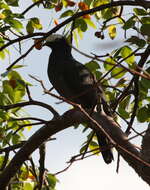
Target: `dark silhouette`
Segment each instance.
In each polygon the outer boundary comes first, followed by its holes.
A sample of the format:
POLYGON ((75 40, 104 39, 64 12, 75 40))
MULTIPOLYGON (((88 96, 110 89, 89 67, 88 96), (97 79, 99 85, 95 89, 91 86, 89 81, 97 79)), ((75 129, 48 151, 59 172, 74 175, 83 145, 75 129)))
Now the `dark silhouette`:
MULTIPOLYGON (((87 108, 92 110, 97 105, 99 97, 99 92, 100 94, 102 103, 103 102, 105 102, 103 95, 103 92, 100 86, 96 87, 94 78, 93 76, 87 68, 79 62, 74 59, 71 53, 71 48, 68 43, 66 39, 62 36, 57 34, 54 34, 49 36, 46 40, 45 46, 51 47, 52 51, 49 58, 48 71, 48 76, 50 81, 53 86, 61 96, 65 97, 67 99, 79 104, 84 108, 87 108)), ((108 144, 108 139, 102 134, 97 134, 98 142, 101 149, 102 155, 104 160, 108 165, 113 159, 113 155, 109 145, 108 144)))

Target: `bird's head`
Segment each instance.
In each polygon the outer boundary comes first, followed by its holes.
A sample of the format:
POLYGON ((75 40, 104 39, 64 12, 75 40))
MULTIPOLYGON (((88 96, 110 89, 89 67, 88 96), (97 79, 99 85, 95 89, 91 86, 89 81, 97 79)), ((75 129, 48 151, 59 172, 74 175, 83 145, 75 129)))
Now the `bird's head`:
POLYGON ((45 41, 44 46, 47 46, 53 49, 56 48, 63 48, 64 46, 68 46, 68 44, 66 39, 63 35, 57 34, 53 34, 49 36, 48 36, 45 41))

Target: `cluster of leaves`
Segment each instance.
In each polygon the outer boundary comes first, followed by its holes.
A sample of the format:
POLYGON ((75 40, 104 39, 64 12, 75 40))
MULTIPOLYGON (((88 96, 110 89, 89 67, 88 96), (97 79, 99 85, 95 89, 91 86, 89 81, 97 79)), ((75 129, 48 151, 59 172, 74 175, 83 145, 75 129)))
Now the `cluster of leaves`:
MULTIPOLYGON (((21 141, 23 137, 22 130, 21 130, 19 135, 17 134, 12 135, 17 129, 20 126, 28 123, 30 122, 24 121, 16 121, 11 118, 16 118, 20 116, 20 114, 21 108, 15 108, 8 111, 4 109, 2 109, 1 108, 0 113, 1 137, 1 148, 12 143, 12 144, 16 144, 21 141)), ((0 92, 0 104, 2 107, 4 106, 18 103, 22 101, 25 94, 25 83, 24 81, 18 72, 14 71, 12 71, 7 75, 7 79, 3 80, 2 83, 2 88, 0 92)))
MULTIPOLYGON (((129 123, 136 118, 140 122, 150 122, 150 100, 149 93, 150 83, 148 79, 135 76, 133 74, 135 70, 139 72, 138 66, 143 68, 145 74, 150 74, 150 70, 149 61, 140 65, 136 54, 142 55, 150 40, 150 34, 149 30, 150 26, 150 11, 143 8, 134 8, 131 15, 126 16, 123 12, 124 11, 122 7, 111 7, 103 10, 84 15, 73 20, 64 27, 64 33, 69 37, 73 37, 73 38, 77 45, 87 31, 92 27, 95 31, 95 37, 97 41, 105 39, 107 36, 113 40, 116 38, 118 28, 124 32, 125 40, 125 45, 111 52, 103 57, 97 55, 90 61, 86 65, 89 69, 103 85, 105 89, 106 97, 113 113, 117 112, 120 118, 129 123), (105 77, 101 80, 103 73, 105 73, 105 77), (123 92, 128 89, 127 93, 123 92), (131 82, 134 77, 134 82, 131 82)), ((24 139, 22 126, 30 124, 30 121, 26 120, 16 120, 14 119, 22 116, 22 108, 19 107, 7 110, 2 108, 5 106, 22 102, 26 92, 26 83, 21 75, 16 70, 17 66, 0 76, 2 85, 0 92, 0 122, 1 126, 0 131, 0 148, 2 149, 8 146, 20 143, 24 139)), ((33 9, 25 9, 22 13, 15 12, 15 7, 19 7, 20 0, 0 0, 0 48, 13 39, 29 35, 31 35, 38 31, 43 29, 42 22, 37 14, 29 18, 26 18, 26 12, 33 9)), ((49 9, 51 11, 55 11, 56 16, 53 20, 53 24, 57 25, 69 17, 70 17, 79 12, 85 11, 111 2, 111 0, 85 0, 78 2, 71 0, 32 0, 31 3, 39 8, 49 9)), ((38 176, 38 169, 36 168, 36 175, 33 175, 32 168, 22 167, 18 175, 14 180, 18 179, 23 182, 28 182, 30 183, 13 184, 13 188, 33 189, 37 185, 36 176, 38 176)), ((48 184, 52 190, 54 190, 57 180, 54 175, 48 174, 46 176, 48 184)), ((6 155, 0 155, 0 168, 2 170, 9 160, 9 158, 6 163, 6 155)), ((89 145, 89 150, 95 150, 98 146, 95 136, 89 145)), ((0 59, 5 59, 7 54, 12 53, 5 49, 0 52, 0 59)), ((87 136, 87 140, 81 149, 82 154, 87 148, 87 143, 93 134, 91 133, 87 136)), ((20 49, 21 44, 19 44, 20 49)))
MULTIPOLYGON (((134 82, 129 89, 127 94, 124 95, 124 91, 130 84, 132 78, 136 78, 133 74, 129 75, 129 71, 133 71, 138 70, 138 66, 142 68, 146 74, 150 74, 150 68, 149 61, 142 64, 144 65, 139 64, 139 60, 136 55, 136 52, 143 52, 149 43, 150 35, 148 31, 150 26, 150 21, 149 12, 144 9, 140 8, 133 8, 133 16, 128 18, 124 18, 121 16, 113 18, 119 21, 114 25, 109 25, 110 20, 109 16, 105 18, 105 14, 101 16, 104 20, 103 24, 100 31, 96 32, 96 37, 103 39, 107 28, 111 39, 114 39, 117 34, 116 29, 118 24, 121 25, 126 37, 125 40, 126 44, 118 49, 112 51, 104 61, 104 64, 100 66, 99 61, 96 60, 88 62, 86 65, 93 73, 96 77, 98 81, 100 80, 105 88, 106 98, 110 103, 113 114, 115 112, 119 113, 119 118, 123 119, 126 123, 130 123, 130 120, 134 118, 131 117, 137 118, 138 122, 150 122, 150 88, 150 84, 149 79, 137 77, 137 87, 134 82), (107 73, 107 80, 105 77, 102 82, 101 79, 103 73, 107 73), (135 116, 132 115, 135 110, 135 116), (110 27, 113 29, 110 32, 110 27), (128 69, 124 69, 125 66, 128 69), (120 101, 120 96, 122 98, 120 101)), ((97 150, 98 146, 94 137, 89 146, 89 150, 97 150)), ((90 133, 85 143, 81 149, 82 154, 86 149, 86 145, 90 137, 90 133)))

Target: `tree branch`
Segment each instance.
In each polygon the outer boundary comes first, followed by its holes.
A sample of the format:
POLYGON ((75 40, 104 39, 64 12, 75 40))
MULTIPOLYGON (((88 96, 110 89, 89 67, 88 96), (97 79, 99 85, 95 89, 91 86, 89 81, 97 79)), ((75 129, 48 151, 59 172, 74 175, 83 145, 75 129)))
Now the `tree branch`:
MULTIPOLYGON (((89 122, 89 118, 82 112, 78 110, 75 109, 68 111, 56 120, 51 120, 47 125, 43 127, 39 130, 31 137, 29 139, 25 144, 18 152, 14 157, 6 168, 0 176, 0 184, 1 190, 4 190, 7 185, 11 179, 15 174, 19 168, 20 168, 24 161, 28 159, 30 155, 31 154, 44 142, 51 136, 58 132, 70 127, 75 124, 84 123, 82 122, 87 123, 89 122)), ((100 129, 102 128, 106 132, 115 143, 115 147, 121 155, 135 170, 149 185, 150 181, 148 177, 150 173, 150 164, 149 164, 143 160, 140 156, 140 152, 137 151, 134 145, 133 145, 128 141, 126 136, 114 121, 103 113, 93 113, 92 119, 97 123, 99 124, 97 125, 94 124, 90 126, 99 133, 100 133, 104 132, 100 129), (147 171, 145 174, 145 169, 147 171), (145 180, 145 176, 147 174, 146 178, 145 180), (143 168, 142 170, 141 172, 141 168, 143 168)))
POLYGON ((23 15, 24 15, 35 6, 43 2, 45 0, 40 0, 38 1, 37 1, 32 4, 21 13, 23 15))
POLYGON ((44 108, 49 110, 54 116, 54 117, 58 117, 59 115, 57 111, 55 111, 55 109, 51 106, 42 102, 37 101, 33 100, 30 100, 30 101, 13 104, 7 105, 6 106, 0 105, 0 109, 6 110, 7 112, 7 110, 19 107, 22 107, 31 105, 35 105, 40 106, 44 108))
POLYGON ((142 1, 144 2, 142 3, 138 1, 139 2, 131 1, 118 1, 114 2, 112 1, 111 3, 105 4, 91 9, 80 12, 77 13, 67 19, 58 25, 53 28, 53 29, 46 33, 42 32, 37 33, 29 34, 25 36, 19 37, 21 38, 17 38, 13 40, 12 40, 0 48, 0 52, 1 51, 7 47, 19 41, 21 41, 32 37, 39 36, 44 36, 44 38, 45 38, 51 34, 56 32, 61 28, 67 24, 75 19, 85 15, 87 14, 91 14, 97 12, 97 11, 101 11, 108 8, 112 7, 121 6, 140 6, 146 8, 150 8, 150 2, 146 1, 142 1))

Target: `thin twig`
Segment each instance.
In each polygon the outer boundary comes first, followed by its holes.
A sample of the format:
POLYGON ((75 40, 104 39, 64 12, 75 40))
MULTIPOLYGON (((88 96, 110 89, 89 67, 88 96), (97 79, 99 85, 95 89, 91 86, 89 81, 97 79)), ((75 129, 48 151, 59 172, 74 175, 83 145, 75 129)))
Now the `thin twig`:
POLYGON ((6 110, 7 112, 7 110, 19 107, 22 107, 32 105, 37 105, 47 109, 48 110, 55 116, 53 117, 58 117, 59 115, 57 111, 55 111, 55 109, 51 106, 42 102, 37 101, 33 100, 31 101, 23 102, 14 104, 6 105, 7 106, 0 105, 0 109, 6 110))
POLYGON ((38 1, 37 1, 31 5, 20 14, 23 15, 24 15, 35 6, 43 2, 45 0, 40 0, 38 1))

